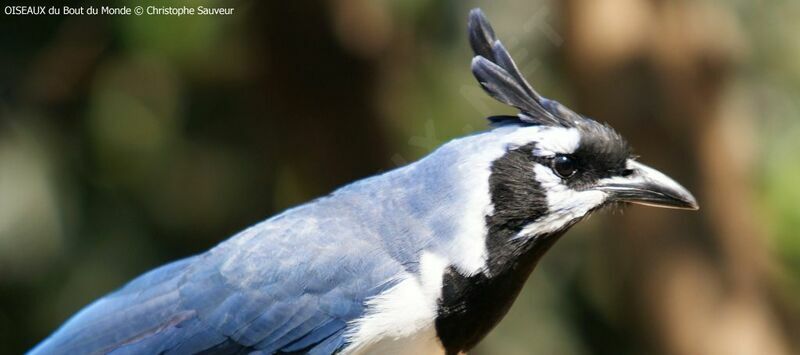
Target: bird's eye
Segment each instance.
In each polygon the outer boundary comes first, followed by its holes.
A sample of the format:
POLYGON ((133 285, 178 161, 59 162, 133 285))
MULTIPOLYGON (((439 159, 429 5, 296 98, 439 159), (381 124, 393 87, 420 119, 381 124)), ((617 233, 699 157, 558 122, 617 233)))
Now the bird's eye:
POLYGON ((576 173, 577 167, 575 162, 573 158, 567 155, 556 155, 552 160, 552 169, 558 176, 562 178, 566 178, 570 177, 576 173))

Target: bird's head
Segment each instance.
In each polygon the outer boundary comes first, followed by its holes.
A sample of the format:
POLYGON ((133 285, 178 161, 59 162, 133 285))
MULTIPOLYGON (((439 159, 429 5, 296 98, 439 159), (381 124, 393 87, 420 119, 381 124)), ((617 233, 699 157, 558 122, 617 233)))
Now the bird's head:
POLYGON ((422 274, 441 265, 448 265, 441 283, 441 293, 437 300, 436 332, 447 353, 461 353, 472 348, 496 325, 508 310, 539 259, 567 229, 595 210, 611 203, 632 203, 680 209, 698 209, 695 198, 678 183, 656 170, 636 161, 627 142, 611 127, 580 115, 558 103, 540 96, 525 80, 480 10, 476 9, 469 14, 469 40, 474 53, 472 70, 483 89, 496 99, 520 110, 516 116, 498 116, 489 118, 496 127, 487 132, 451 141, 417 166, 429 176, 435 176, 433 188, 425 188, 427 179, 414 187, 423 193, 414 195, 413 207, 431 206, 424 215, 432 232, 440 237, 445 263, 421 263, 422 274), (439 190, 443 181, 448 182, 447 189, 439 190), (442 195, 436 191, 448 191, 442 195))
POLYGON ((563 231, 596 209, 611 203, 631 203, 660 207, 683 209, 697 209, 698 205, 692 195, 684 187, 660 172, 637 161, 626 141, 611 127, 578 114, 555 101, 542 97, 525 81, 506 49, 496 37, 488 21, 480 10, 476 9, 470 13, 469 26, 470 43, 475 55, 472 62, 472 71, 484 90, 496 99, 520 110, 517 116, 498 116, 489 118, 501 130, 511 127, 516 130, 527 130, 526 139, 511 144, 503 156, 491 163, 490 190, 494 213, 488 217, 490 226, 501 226, 506 230, 513 230, 519 237, 563 231))

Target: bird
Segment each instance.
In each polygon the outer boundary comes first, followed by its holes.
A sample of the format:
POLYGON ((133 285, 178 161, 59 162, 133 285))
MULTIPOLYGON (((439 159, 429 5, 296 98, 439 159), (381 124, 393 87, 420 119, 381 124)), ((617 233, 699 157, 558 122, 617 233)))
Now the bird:
POLYGON ((474 53, 470 69, 480 85, 491 97, 518 110, 516 115, 491 116, 488 130, 451 140, 416 162, 346 185, 323 197, 285 211, 241 231, 207 251, 151 270, 84 308, 28 353, 40 354, 459 354, 471 350, 504 318, 540 258, 576 223, 606 206, 635 204, 696 211, 699 205, 689 191, 667 175, 640 162, 622 136, 610 126, 577 113, 535 91, 521 73, 480 9, 471 9, 468 19, 469 43, 474 53))

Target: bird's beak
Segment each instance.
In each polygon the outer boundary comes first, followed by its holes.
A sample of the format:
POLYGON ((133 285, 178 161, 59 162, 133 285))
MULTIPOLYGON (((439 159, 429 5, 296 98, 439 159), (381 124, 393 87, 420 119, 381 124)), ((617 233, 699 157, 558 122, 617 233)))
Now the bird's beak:
POLYGON ((597 189, 608 193, 608 201, 626 202, 657 207, 694 210, 700 209, 696 200, 688 190, 672 179, 659 171, 632 160, 628 160, 627 165, 628 170, 626 176, 609 178, 600 181, 597 189))

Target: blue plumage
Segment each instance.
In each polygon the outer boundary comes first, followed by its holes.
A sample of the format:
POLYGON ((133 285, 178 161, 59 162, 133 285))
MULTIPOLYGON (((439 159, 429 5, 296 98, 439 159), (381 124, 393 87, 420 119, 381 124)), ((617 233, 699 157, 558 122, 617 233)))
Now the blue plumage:
POLYGON ((346 345, 345 332, 349 323, 364 315, 365 301, 395 285, 401 275, 418 273, 420 251, 442 249, 442 254, 457 235, 459 218, 471 195, 459 177, 458 166, 494 144, 500 137, 516 131, 519 127, 507 127, 480 135, 471 136, 444 146, 425 159, 405 167, 343 187, 331 195, 292 209, 247 229, 205 253, 167 265, 143 275, 119 290, 95 302, 68 321, 62 328, 33 350, 33 354, 80 353, 88 349, 99 352, 126 353, 191 353, 224 345, 229 349, 262 350, 266 353, 305 351, 329 353, 346 345))

